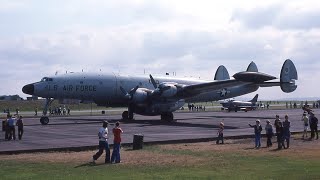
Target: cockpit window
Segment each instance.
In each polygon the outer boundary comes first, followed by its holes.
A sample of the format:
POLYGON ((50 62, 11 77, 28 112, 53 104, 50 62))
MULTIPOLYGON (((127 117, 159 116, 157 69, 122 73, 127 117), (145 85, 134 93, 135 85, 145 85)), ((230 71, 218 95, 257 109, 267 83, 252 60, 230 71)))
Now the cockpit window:
POLYGON ((41 79, 41 82, 53 81, 53 79, 51 78, 45 77, 41 79))

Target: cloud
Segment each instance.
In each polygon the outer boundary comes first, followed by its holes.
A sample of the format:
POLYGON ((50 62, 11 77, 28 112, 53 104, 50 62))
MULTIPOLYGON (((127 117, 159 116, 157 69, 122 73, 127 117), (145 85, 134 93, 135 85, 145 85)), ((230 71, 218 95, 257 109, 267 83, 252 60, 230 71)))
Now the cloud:
POLYGON ((285 3, 281 4, 276 4, 265 7, 259 7, 247 10, 241 9, 236 9, 233 14, 230 22, 234 22, 238 21, 244 24, 246 27, 255 29, 267 27, 272 27, 287 30, 293 29, 294 30, 306 30, 314 28, 320 28, 320 21, 318 17, 320 16, 320 5, 314 7, 305 9, 300 7, 291 6, 285 3))

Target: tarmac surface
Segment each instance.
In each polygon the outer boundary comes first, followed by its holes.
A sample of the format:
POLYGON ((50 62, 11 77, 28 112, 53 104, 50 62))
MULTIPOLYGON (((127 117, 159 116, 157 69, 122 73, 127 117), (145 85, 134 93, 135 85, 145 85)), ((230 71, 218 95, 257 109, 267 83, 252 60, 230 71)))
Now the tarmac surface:
MULTIPOLYGON (((212 140, 217 137, 217 132, 219 127, 219 123, 223 121, 225 125, 224 137, 250 135, 254 135, 254 130, 248 126, 248 123, 255 124, 256 119, 260 119, 263 129, 268 118, 273 125, 276 113, 280 115, 281 120, 284 120, 284 115, 288 113, 291 124, 291 132, 299 132, 303 131, 303 125, 301 118, 303 111, 300 109, 289 109, 287 110, 259 110, 247 112, 189 112, 173 113, 177 122, 170 123, 161 121, 159 116, 145 116, 135 115, 135 121, 121 121, 121 115, 82 116, 72 116, 64 117, 60 116, 50 117, 50 123, 47 125, 41 125, 39 121, 39 117, 34 117, 24 118, 24 134, 22 140, 8 141, 3 140, 5 134, 2 130, 0 133, 0 154, 9 153, 46 151, 51 150, 66 149, 64 148, 73 149, 84 147, 96 147, 98 143, 98 138, 97 133, 102 124, 101 121, 105 120, 109 120, 109 143, 112 144, 113 140, 112 129, 116 121, 120 121, 120 126, 123 130, 122 143, 132 143, 134 134, 143 134, 144 137, 143 142, 156 143, 170 141, 174 142, 183 141, 192 142, 204 140, 212 140)), ((316 117, 320 110, 316 109, 315 111, 316 117)))

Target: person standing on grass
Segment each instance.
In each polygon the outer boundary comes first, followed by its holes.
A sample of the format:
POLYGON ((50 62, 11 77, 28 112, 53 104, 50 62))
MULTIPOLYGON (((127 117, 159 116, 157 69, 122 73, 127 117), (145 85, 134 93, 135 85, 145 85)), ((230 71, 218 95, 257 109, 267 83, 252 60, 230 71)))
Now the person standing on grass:
POLYGON ((309 123, 309 119, 306 113, 304 111, 301 121, 303 121, 304 130, 302 138, 304 139, 305 137, 308 138, 308 134, 307 134, 309 123))
POLYGON ((272 145, 273 130, 272 124, 271 126, 269 119, 268 121, 267 119, 266 123, 267 123, 265 127, 266 134, 267 140, 267 147, 271 147, 272 145))
POLYGON ((105 150, 106 154, 105 159, 105 163, 110 163, 110 150, 108 142, 108 122, 106 121, 104 121, 101 128, 100 128, 98 133, 99 143, 99 151, 94 155, 93 156, 92 163, 96 163, 94 162, 102 155, 104 150, 105 150))
POLYGON ((22 139, 23 131, 23 123, 22 116, 19 116, 19 117, 16 124, 18 127, 18 139, 21 140, 22 139))
POLYGON ((121 128, 119 126, 119 122, 116 122, 115 127, 113 129, 114 139, 113 150, 111 158, 111 162, 114 163, 118 163, 122 162, 120 160, 120 147, 121 139, 121 135, 123 132, 121 128))
POLYGON ((9 131, 9 140, 16 140, 15 127, 15 125, 16 123, 14 118, 12 118, 12 115, 9 115, 8 123, 9 131))
POLYGON ((285 115, 285 121, 283 123, 283 132, 284 140, 286 141, 287 145, 286 149, 287 148, 289 148, 290 140, 290 135, 291 135, 290 131, 291 123, 288 118, 288 115, 285 115))
POLYGON ((315 116, 313 112, 310 112, 310 123, 311 135, 310 139, 314 139, 316 133, 316 139, 318 139, 318 120, 315 116))
POLYGON ((220 122, 220 126, 217 135, 218 133, 218 137, 216 143, 217 144, 219 144, 220 139, 221 140, 221 144, 224 144, 223 132, 224 128, 224 123, 222 122, 220 122))
POLYGON ((5 136, 5 140, 9 140, 10 129, 8 125, 8 121, 10 117, 10 115, 7 115, 5 122, 2 124, 4 124, 5 136))
POLYGON ((278 149, 282 149, 283 146, 283 148, 285 147, 284 144, 283 134, 284 135, 283 125, 281 121, 278 121, 277 124, 278 130, 277 135, 278 149))
POLYGON ((249 124, 250 127, 254 128, 255 136, 255 148, 260 148, 261 146, 261 134, 262 128, 260 124, 260 120, 256 120, 256 125, 253 125, 249 124))

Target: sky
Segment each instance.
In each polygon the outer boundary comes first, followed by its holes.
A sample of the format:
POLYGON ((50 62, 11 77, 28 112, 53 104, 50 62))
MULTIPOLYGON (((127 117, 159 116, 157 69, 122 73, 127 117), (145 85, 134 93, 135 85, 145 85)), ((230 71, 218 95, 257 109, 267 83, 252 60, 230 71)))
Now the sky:
POLYGON ((295 63, 299 77, 297 90, 292 93, 283 93, 279 87, 265 88, 260 88, 257 92, 244 96, 251 99, 256 93, 263 99, 268 99, 312 97, 320 97, 318 93, 320 72, 319 50, 320 46, 320 2, 316 0, 261 1, 251 0, 234 1, 228 0, 221 1, 205 0, 87 0, 58 0, 52 1, 30 0, 0 0, 0 95, 12 95, 17 94, 23 97, 28 96, 22 93, 21 88, 26 84, 38 81, 45 76, 51 76, 56 73, 77 72, 83 71, 88 72, 100 71, 105 72, 114 72, 124 74, 151 74, 155 76, 169 72, 175 72, 177 77, 189 77, 213 80, 215 72, 219 65, 224 65, 228 70, 231 76, 237 72, 246 70, 249 63, 253 61, 257 64, 259 71, 279 77, 282 64, 286 59, 290 59, 295 63))

